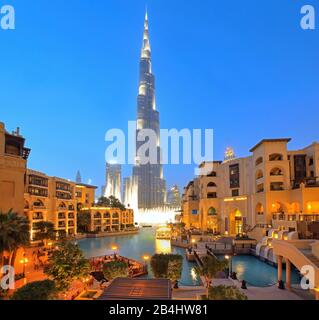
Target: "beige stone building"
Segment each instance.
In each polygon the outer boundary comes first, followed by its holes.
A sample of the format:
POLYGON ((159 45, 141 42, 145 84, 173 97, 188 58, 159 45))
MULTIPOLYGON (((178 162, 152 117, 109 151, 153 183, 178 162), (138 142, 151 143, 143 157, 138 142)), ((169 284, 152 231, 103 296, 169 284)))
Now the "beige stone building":
POLYGON ((7 212, 11 209, 18 213, 23 214, 24 182, 27 164, 27 160, 31 149, 25 148, 25 139, 20 134, 18 129, 12 133, 6 131, 4 124, 0 122, 0 210, 3 212, 7 212))
POLYGON ((255 238, 260 239, 274 222, 280 220, 283 228, 296 228, 299 223, 309 222, 315 226, 310 236, 319 236, 318 224, 319 220, 319 143, 314 143, 300 150, 289 151, 286 147, 291 139, 264 139, 250 150, 251 155, 244 158, 237 158, 232 154, 227 156, 225 161, 203 163, 201 167, 203 174, 197 177, 186 186, 183 198, 183 215, 182 220, 188 228, 196 228, 234 235, 246 232, 250 232, 255 238))
POLYGON ((27 169, 27 160, 31 149, 24 148, 25 140, 20 134, 18 129, 12 133, 7 132, 3 123, 0 123, 0 210, 7 213, 11 208, 15 212, 28 217, 31 227, 31 238, 34 239, 35 225, 37 222, 46 221, 52 222, 59 237, 72 236, 77 234, 77 212, 83 208, 88 208, 91 213, 91 223, 90 230, 95 231, 118 231, 134 225, 134 215, 132 210, 128 210, 122 211, 118 209, 100 208, 94 207, 95 197, 95 191, 97 187, 89 185, 76 183, 62 178, 49 176, 44 173, 29 169, 27 169))
POLYGON ((83 211, 89 212, 91 216, 91 220, 90 231, 93 232, 116 232, 123 231, 130 228, 134 228, 134 213, 132 209, 121 210, 116 208, 108 208, 92 206, 88 208, 82 208, 82 212, 83 211))
MULTIPOLYGON (((71 236, 77 234, 77 208, 94 203, 95 191, 96 187, 82 184, 77 184, 61 178, 55 177, 50 177, 43 173, 28 169, 26 173, 24 200, 24 212, 28 217, 33 228, 35 223, 42 221, 48 221, 53 223, 60 237, 67 236, 71 236)), ((32 227, 32 233, 34 231, 32 227)))

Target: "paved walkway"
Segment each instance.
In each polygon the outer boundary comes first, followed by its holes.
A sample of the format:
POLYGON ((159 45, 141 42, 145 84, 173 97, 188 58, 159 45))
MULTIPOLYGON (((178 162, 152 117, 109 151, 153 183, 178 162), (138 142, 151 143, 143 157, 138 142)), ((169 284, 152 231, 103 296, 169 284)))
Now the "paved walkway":
MULTIPOLYGON (((235 286, 239 288, 241 292, 242 292, 247 296, 248 300, 303 300, 302 298, 292 291, 288 290, 280 290, 275 286, 268 287, 264 288, 254 287, 250 287, 246 290, 241 290, 241 283, 238 281, 234 281, 230 279, 214 279, 212 284, 215 286, 223 285, 226 286, 235 286)), ((197 287, 180 287, 180 289, 173 291, 173 300, 196 300, 201 295, 206 295, 206 288, 202 286, 197 287)))

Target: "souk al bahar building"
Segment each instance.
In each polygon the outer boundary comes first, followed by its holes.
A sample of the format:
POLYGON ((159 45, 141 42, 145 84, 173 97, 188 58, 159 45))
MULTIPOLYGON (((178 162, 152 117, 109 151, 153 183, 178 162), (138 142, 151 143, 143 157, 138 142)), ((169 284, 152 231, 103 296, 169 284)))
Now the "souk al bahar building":
POLYGON ((195 228, 206 231, 231 235, 236 235, 248 232, 251 238, 259 240, 263 238, 270 229, 277 226, 288 231, 298 231, 301 238, 319 238, 319 143, 316 142, 300 150, 288 150, 287 145, 291 139, 266 139, 261 141, 250 150, 251 155, 243 158, 236 158, 230 148, 226 151, 225 161, 205 162, 200 167, 205 174, 198 176, 187 185, 184 191, 182 209, 182 220, 188 228, 195 228), (211 171, 206 172, 205 167, 211 167, 211 171))

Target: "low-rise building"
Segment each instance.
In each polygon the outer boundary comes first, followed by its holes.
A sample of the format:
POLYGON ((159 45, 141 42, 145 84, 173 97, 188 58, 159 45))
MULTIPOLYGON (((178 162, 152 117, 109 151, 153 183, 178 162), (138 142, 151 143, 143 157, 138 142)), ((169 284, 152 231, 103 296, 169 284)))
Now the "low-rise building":
POLYGON ((126 229, 134 227, 134 213, 132 209, 121 210, 117 208, 111 208, 101 207, 91 206, 93 207, 82 208, 82 212, 89 212, 91 220, 90 231, 93 232, 117 232, 126 230, 126 229))
POLYGON ((289 223, 282 223, 300 217, 304 220, 311 220, 311 224, 319 223, 319 143, 314 143, 300 150, 289 151, 286 146, 291 139, 264 139, 250 150, 252 155, 242 158, 236 158, 233 154, 229 157, 229 148, 224 161, 206 162, 200 166, 202 174, 197 177, 186 186, 183 198, 182 220, 188 228, 195 228, 234 235, 246 232, 252 232, 255 238, 261 238, 273 222, 280 214, 283 228, 289 228, 289 223))

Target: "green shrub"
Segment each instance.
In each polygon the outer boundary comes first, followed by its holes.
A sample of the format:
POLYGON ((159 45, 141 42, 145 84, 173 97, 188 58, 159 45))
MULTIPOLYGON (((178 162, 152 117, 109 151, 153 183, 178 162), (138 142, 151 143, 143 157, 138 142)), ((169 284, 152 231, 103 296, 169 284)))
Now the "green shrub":
POLYGON ((13 295, 11 299, 14 300, 53 300, 57 299, 58 290, 57 289, 55 285, 54 281, 49 280, 45 280, 43 281, 39 281, 30 283, 16 290, 13 295))
POLYGON ((129 268, 127 263, 119 261, 110 261, 112 262, 108 262, 103 265, 103 273, 105 277, 108 281, 111 281, 117 278, 126 277, 128 277, 129 273, 129 268))
POLYGON ((208 297, 209 299, 207 300, 247 300, 247 298, 237 287, 233 286, 226 286, 220 285, 222 286, 210 287, 208 291, 209 293, 208 297))

